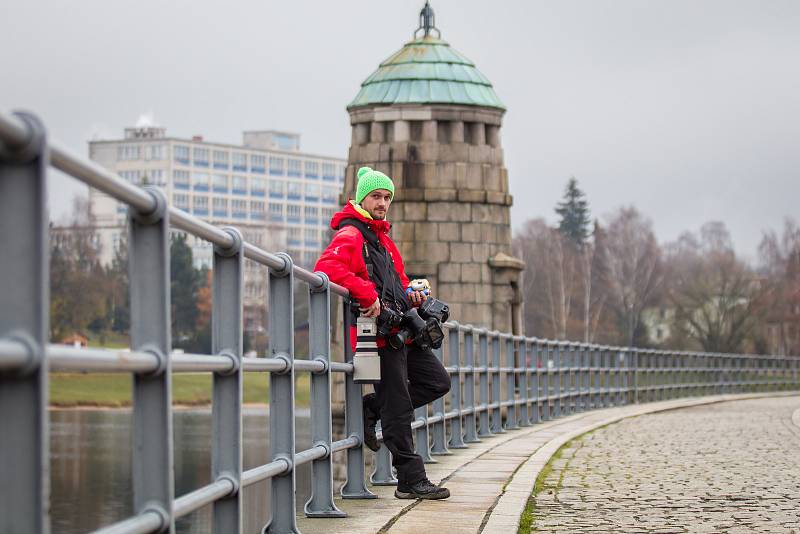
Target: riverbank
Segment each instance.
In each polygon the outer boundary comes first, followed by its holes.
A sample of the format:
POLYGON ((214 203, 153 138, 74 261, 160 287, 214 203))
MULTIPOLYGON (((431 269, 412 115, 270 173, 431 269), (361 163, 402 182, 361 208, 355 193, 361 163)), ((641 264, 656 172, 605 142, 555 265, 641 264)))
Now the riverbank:
MULTIPOLYGON (((126 373, 50 373, 49 378, 50 405, 56 407, 123 407, 132 405, 132 376, 126 373)), ((209 404, 211 400, 212 378, 211 373, 182 373, 173 375, 172 386, 172 400, 174 405, 196 406, 209 404)), ((243 402, 250 404, 262 404, 269 402, 269 378, 267 373, 244 373, 243 402)), ((303 374, 296 377, 295 396, 297 406, 309 406, 310 383, 308 374, 303 374)))

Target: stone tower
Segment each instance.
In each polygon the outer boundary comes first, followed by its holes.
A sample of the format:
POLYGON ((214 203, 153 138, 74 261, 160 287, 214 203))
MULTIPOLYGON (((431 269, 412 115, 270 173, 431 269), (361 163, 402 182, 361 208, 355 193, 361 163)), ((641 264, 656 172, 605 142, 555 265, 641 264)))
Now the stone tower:
POLYGON ((411 41, 383 62, 363 83, 360 90, 348 107, 352 129, 352 139, 344 188, 344 200, 354 197, 357 168, 366 165, 386 173, 395 181, 396 194, 389 212, 393 237, 402 254, 409 277, 429 278, 434 294, 451 305, 452 316, 460 322, 520 333, 520 294, 518 283, 523 263, 511 256, 510 208, 512 204, 500 137, 504 107, 487 79, 470 60, 442 40, 431 7, 426 3, 420 14, 420 24, 411 41))

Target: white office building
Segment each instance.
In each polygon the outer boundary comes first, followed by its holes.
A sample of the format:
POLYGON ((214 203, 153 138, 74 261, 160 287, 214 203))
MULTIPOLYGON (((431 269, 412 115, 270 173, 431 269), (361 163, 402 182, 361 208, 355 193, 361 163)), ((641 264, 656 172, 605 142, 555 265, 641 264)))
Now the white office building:
MULTIPOLYGON (((228 225, 240 228, 246 240, 270 251, 287 251, 298 265, 312 266, 327 240, 329 220, 336 210, 344 178, 346 160, 300 152, 300 135, 274 131, 244 131, 242 146, 205 141, 201 136, 185 139, 167 137, 165 128, 146 124, 125 129, 124 139, 91 141, 88 148, 91 159, 135 184, 155 184, 163 189, 172 205, 217 225, 228 225)), ((103 263, 110 263, 125 231, 126 207, 112 198, 93 189, 90 193, 90 211, 101 239, 103 263)), ((255 313, 252 308, 265 308, 266 273, 248 260, 245 275, 245 307, 252 309, 245 314, 246 330, 251 331, 263 324, 261 313, 255 313)), ((209 243, 196 238, 190 238, 196 267, 211 265, 212 249, 209 243)))

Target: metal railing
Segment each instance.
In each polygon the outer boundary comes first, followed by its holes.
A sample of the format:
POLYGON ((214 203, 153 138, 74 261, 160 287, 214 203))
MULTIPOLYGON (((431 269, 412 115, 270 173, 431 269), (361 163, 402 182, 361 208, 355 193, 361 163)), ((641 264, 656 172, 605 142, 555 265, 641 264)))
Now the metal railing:
MULTIPOLYGON (((105 533, 174 532, 175 520, 207 505, 213 506, 213 532, 226 534, 242 532, 242 488, 269 479, 272 515, 265 532, 297 532, 295 509, 295 468, 311 463, 312 493, 303 510, 310 517, 344 517, 334 502, 331 455, 346 450, 346 480, 339 493, 346 499, 376 498, 367 487, 363 449, 361 386, 354 383, 346 289, 329 282, 326 276, 294 266, 288 254, 272 254, 244 241, 236 228, 218 228, 171 206, 158 188, 139 188, 97 165, 46 142, 43 125, 30 114, 0 115, 0 283, 0 532, 49 532, 47 376, 49 371, 124 372, 133 375, 133 482, 134 516, 100 530, 105 533), (131 352, 48 345, 48 215, 46 207, 46 170, 51 165, 129 205, 129 267, 131 310, 131 352), (169 228, 178 228, 213 243, 212 355, 170 354, 169 228), (174 492, 171 375, 186 372, 213 373, 211 483, 176 498, 174 492), (270 462, 244 471, 242 465, 242 389, 244 372, 269 373, 270 462), (269 267, 269 349, 266 358, 243 358, 242 289, 244 257, 269 267), (297 372, 311 373, 311 448, 297 452, 295 446, 294 377, 297 372), (307 284, 309 300, 309 360, 294 358, 293 279, 307 284), (331 373, 344 375, 345 439, 332 440, 331 373), (344 362, 331 361, 331 298, 342 298, 344 362)), ((436 352, 451 376, 450 394, 418 409, 413 423, 417 452, 427 461, 490 436, 582 411, 645 401, 724 393, 792 390, 800 388, 799 358, 643 350, 515 336, 448 322, 445 346, 436 352)), ((396 484, 387 448, 380 448, 369 480, 375 485, 396 484)))

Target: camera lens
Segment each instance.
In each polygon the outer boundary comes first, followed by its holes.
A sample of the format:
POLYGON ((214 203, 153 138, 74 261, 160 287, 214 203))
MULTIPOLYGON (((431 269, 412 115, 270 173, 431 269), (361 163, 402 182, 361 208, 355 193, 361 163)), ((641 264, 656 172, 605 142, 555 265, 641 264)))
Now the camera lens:
POLYGON ((396 350, 401 349, 404 345, 408 337, 409 333, 407 330, 401 330, 395 334, 388 337, 388 342, 391 347, 396 350))

